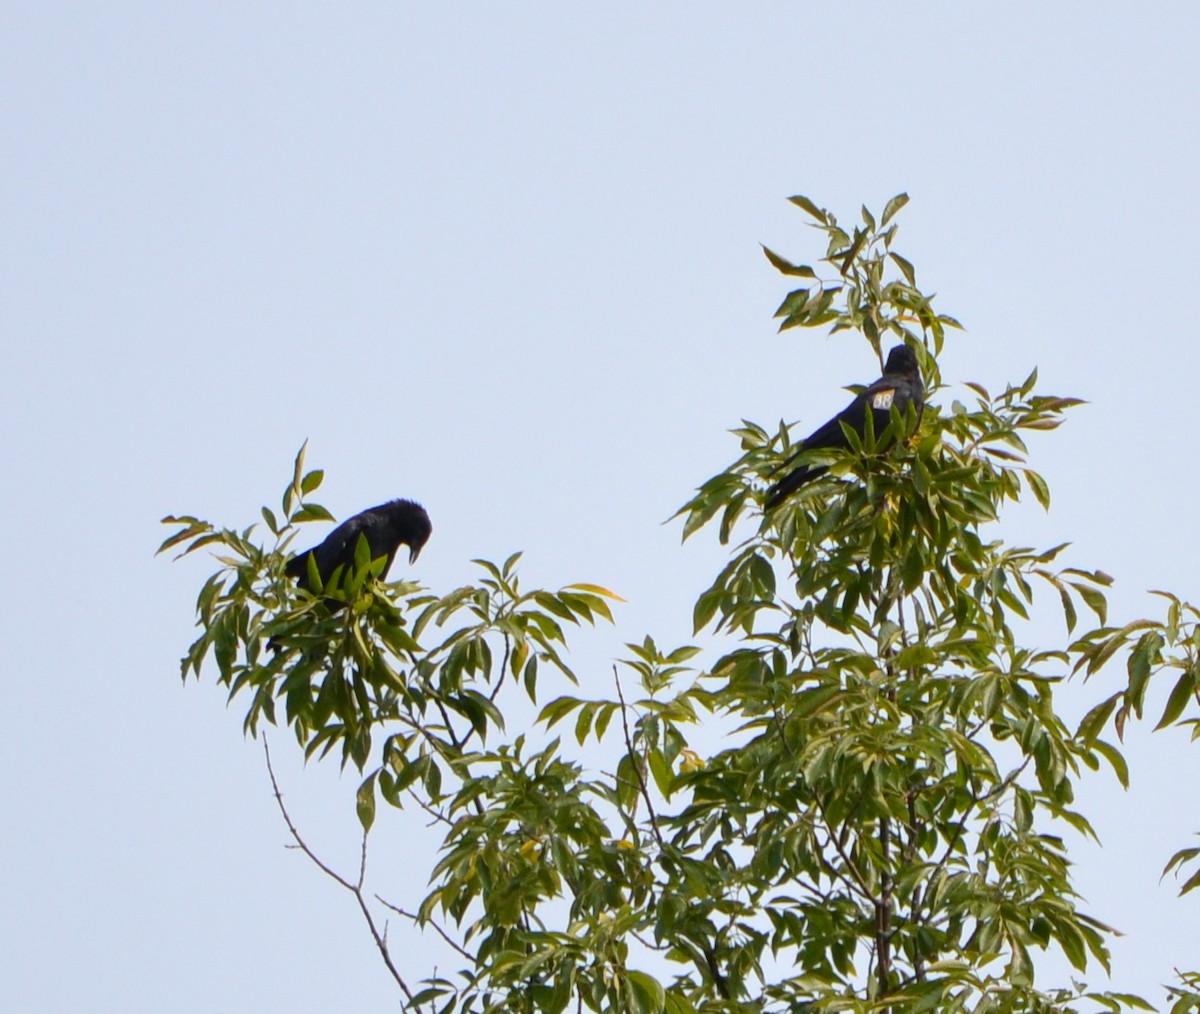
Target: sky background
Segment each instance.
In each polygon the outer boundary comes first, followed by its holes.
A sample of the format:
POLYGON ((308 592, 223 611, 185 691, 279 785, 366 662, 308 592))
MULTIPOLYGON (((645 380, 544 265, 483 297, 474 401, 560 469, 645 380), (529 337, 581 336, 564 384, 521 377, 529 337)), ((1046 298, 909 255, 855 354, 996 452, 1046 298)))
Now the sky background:
MULTIPOLYGON (((759 242, 800 261, 822 251, 787 195, 804 192, 846 222, 903 190, 911 195, 895 248, 916 264, 918 282, 969 329, 949 336, 942 375, 999 388, 1039 367, 1043 392, 1087 398, 1062 430, 1032 442, 1032 463, 1052 484, 1053 510, 1019 509, 999 529, 1014 544, 1074 543, 1068 562, 1114 574, 1113 619, 1159 613, 1149 587, 1197 598, 1196 338, 1200 8, 1193 4, 949 4, 92 4, 0 2, 0 490, 7 575, 0 613, 4 692, 0 764, 0 990, 10 1011, 396 1010, 398 998, 350 899, 291 851, 255 744, 210 677, 181 689, 177 661, 193 636, 194 599, 211 561, 154 559, 163 514, 190 513, 241 528, 278 500, 300 443, 328 477, 319 499, 340 518, 397 495, 422 500, 436 529, 412 575, 440 592, 473 578, 469 559, 523 551, 527 585, 596 581, 625 596, 616 627, 580 638, 579 669, 608 685, 610 659, 647 632, 668 646, 689 641, 691 606, 724 559, 707 533, 679 548, 679 528, 661 522, 738 451, 727 430, 743 418, 818 424, 846 403, 842 386, 877 374, 865 344, 808 330, 777 335, 771 316, 788 285, 762 258, 759 242)), ((1172 967, 1200 967, 1200 901, 1157 875, 1200 827, 1200 754, 1182 734, 1131 733, 1132 792, 1099 775, 1078 796, 1104 841, 1074 854, 1088 911, 1118 926, 1112 985, 1161 1000, 1172 967)), ((352 775, 300 763, 286 733, 273 734, 276 765, 294 817, 327 862, 349 871, 356 861, 352 775)), ((385 895, 419 897, 407 851, 419 836, 408 813, 382 817, 372 854, 372 881, 385 895)), ((1063 711, 1074 716, 1118 686, 1119 672, 1064 691, 1063 711)), ((403 948, 411 980, 426 975, 420 941, 403 948)), ((1046 647, 1063 640, 1053 612, 1036 633, 1046 647)), ((1062 981, 1062 961, 1047 960, 1045 986, 1062 981)))

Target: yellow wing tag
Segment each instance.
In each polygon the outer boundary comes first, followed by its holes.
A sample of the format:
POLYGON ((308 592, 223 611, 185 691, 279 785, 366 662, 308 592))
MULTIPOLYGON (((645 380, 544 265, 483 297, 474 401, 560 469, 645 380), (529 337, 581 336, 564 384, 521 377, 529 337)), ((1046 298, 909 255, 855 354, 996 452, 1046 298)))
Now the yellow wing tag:
POLYGON ((895 393, 894 389, 888 389, 877 392, 873 397, 872 406, 874 409, 889 410, 892 406, 895 393))

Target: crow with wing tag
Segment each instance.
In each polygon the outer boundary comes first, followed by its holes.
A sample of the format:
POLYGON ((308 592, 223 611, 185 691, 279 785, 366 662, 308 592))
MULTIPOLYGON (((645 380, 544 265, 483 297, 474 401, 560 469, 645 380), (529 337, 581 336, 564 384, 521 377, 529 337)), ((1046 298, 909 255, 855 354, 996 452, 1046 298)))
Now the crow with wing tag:
MULTIPOLYGON (((859 393, 847 408, 806 437, 783 467, 790 467, 801 454, 814 449, 849 448, 843 423, 862 437, 865 433, 868 410, 871 414, 875 434, 882 434, 890 421, 892 407, 903 414, 911 403, 914 407, 919 421, 924 406, 924 388, 916 356, 907 345, 899 345, 890 350, 882 376, 859 393)), ((789 472, 767 490, 765 509, 772 510, 799 488, 827 472, 829 467, 800 465, 789 472)))

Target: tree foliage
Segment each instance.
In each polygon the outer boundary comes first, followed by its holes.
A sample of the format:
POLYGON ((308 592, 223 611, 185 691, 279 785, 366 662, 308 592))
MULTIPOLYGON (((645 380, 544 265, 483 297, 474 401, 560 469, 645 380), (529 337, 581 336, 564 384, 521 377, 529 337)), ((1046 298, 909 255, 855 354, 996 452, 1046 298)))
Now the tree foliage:
MULTIPOLYGON (((1103 767, 1129 778, 1118 740, 1129 718, 1142 718, 1149 681, 1168 672, 1176 678, 1158 726, 1187 725, 1200 736, 1200 612, 1166 593, 1166 617, 1108 627, 1105 573, 1058 563, 1066 547, 1009 547, 995 528, 1005 506, 1028 495, 1048 508, 1049 484, 1027 463, 1027 436, 1056 428, 1077 399, 1040 393, 1037 372, 997 390, 969 383, 966 402, 944 399, 937 359, 959 325, 918 288, 914 266, 893 249, 902 194, 849 230, 806 197, 791 198, 825 240, 816 268, 765 250, 773 267, 800 283, 779 306, 780 330, 819 327, 862 337, 881 363, 887 346, 904 341, 918 354, 929 394, 922 420, 894 413, 886 434, 869 433, 847 451, 816 451, 829 473, 765 515, 762 494, 792 450, 790 430, 745 422, 734 431, 742 454, 679 509, 684 539, 712 524, 730 559, 693 606, 694 627, 723 648, 660 647, 649 636, 629 644, 617 679, 592 671, 579 681, 565 651, 570 626, 611 620, 612 592, 581 582, 553 592, 520 588, 516 554, 499 566, 480 560, 477 582, 441 595, 405 581, 381 584, 369 560, 313 596, 283 576, 297 526, 330 516, 310 499, 323 479, 298 456, 278 514, 261 512, 273 543, 185 516, 164 519, 177 530, 161 547, 216 548, 220 565, 197 598, 200 633, 181 663, 184 679, 213 663, 220 683, 246 702, 246 731, 287 724, 308 757, 334 752, 363 773, 356 806, 365 834, 376 819, 378 801, 432 815, 445 834, 412 920, 450 944, 462 969, 412 985, 395 971, 410 1008, 433 1011, 628 1012, 1149 1009, 1137 996, 1036 982, 1035 952, 1056 948, 1080 974, 1108 966, 1110 927, 1080 906, 1061 829, 1094 833, 1074 802, 1077 781, 1103 767), (1128 680, 1071 730, 1055 709, 1056 686, 1075 672, 1089 678, 1117 658, 1126 660, 1128 680), (549 672, 587 688, 542 702, 539 729, 507 730, 516 692, 538 702, 549 672), (1025 621, 1050 609, 1062 615, 1061 644, 1027 645, 1025 621), (714 724, 727 732, 709 748, 714 724)), ((1194 976, 1173 987, 1173 1011, 1200 1010, 1194 976)), ((1163 872, 1194 870, 1200 848, 1174 855, 1163 872)))

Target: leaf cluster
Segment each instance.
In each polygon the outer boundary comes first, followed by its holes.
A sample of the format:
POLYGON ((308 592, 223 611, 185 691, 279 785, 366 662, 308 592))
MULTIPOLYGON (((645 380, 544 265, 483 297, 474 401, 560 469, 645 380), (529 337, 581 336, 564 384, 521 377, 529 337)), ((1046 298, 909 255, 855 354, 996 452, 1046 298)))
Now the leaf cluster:
POLYGON ((383 741, 384 768, 378 778, 379 787, 392 798, 418 778, 436 798, 445 766, 456 761, 472 736, 485 741, 490 729, 505 727, 495 700, 505 679, 517 680, 534 700, 540 670, 548 665, 574 680, 564 657, 565 625, 611 619, 611 593, 595 585, 575 584, 557 592, 521 590, 515 568, 521 554, 514 554, 502 566, 476 560, 483 575, 477 583, 435 596, 411 581, 379 582, 383 559, 371 561, 365 541, 360 539, 354 567, 338 571, 323 585, 318 574, 309 574, 311 590, 299 588, 285 573, 288 551, 300 524, 333 518, 325 508, 307 499, 322 484, 321 470, 305 472, 303 447, 281 500, 282 521, 266 506, 261 513, 274 544, 265 546, 255 540, 256 524, 240 531, 216 527, 191 515, 162 519, 177 530, 162 543, 158 552, 183 545, 181 556, 209 547, 221 567, 204 584, 196 602, 200 633, 181 661, 182 677, 197 676, 210 659, 230 697, 250 696, 243 725, 253 735, 263 721, 290 726, 307 756, 324 756, 336 748, 361 771, 368 764, 379 727, 400 727, 383 741))
MULTIPOLYGON (((775 312, 780 331, 829 325, 829 332, 854 331, 863 334, 882 365, 884 341, 897 339, 915 347, 929 342, 935 357, 942 351, 947 328, 961 328, 956 319, 933 310, 933 297, 918 290, 914 265, 891 247, 899 230, 894 218, 910 200, 903 192, 888 201, 879 219, 864 205, 861 209, 861 222, 848 232, 831 212, 801 194, 788 199, 812 220, 811 225, 825 235, 826 245, 822 272, 806 264, 794 263, 764 245, 764 253, 772 265, 785 276, 801 278, 813 283, 790 291, 775 312)), ((935 361, 925 361, 935 385, 938 376, 935 361)))
MULTIPOLYGON (((187 516, 163 519, 177 529, 160 548, 212 549, 220 565, 196 601, 200 634, 182 661, 184 679, 211 663, 231 696, 247 695, 246 730, 287 723, 309 757, 335 750, 365 774, 356 802, 363 830, 372 828, 379 801, 417 811, 442 831, 442 844, 413 917, 465 959, 453 975, 429 974, 408 1008, 452 1012, 729 1012, 1150 1009, 1138 996, 1037 983, 1035 952, 1055 947, 1079 973, 1108 965, 1111 928, 1080 905, 1061 828, 1095 835, 1074 799, 1078 779, 1105 766, 1128 783, 1126 759, 1105 733, 1143 715, 1149 681, 1168 671, 1175 679, 1159 724, 1200 728, 1200 612, 1168 593, 1165 619, 1108 626, 1107 573, 1060 563, 1068 547, 1009 547, 994 531, 1005 507, 1030 495, 1048 509, 1050 486, 1028 463, 1030 435, 1055 429, 1079 399, 1039 393, 1037 372, 994 393, 979 383, 945 403, 937 361, 954 321, 917 287, 914 266, 894 249, 902 194, 849 230, 806 197, 792 198, 826 239, 817 268, 765 251, 783 275, 804 280, 780 305, 781 330, 818 327, 862 336, 881 361, 885 342, 904 341, 917 353, 930 397, 922 417, 894 411, 884 433, 848 433, 849 448, 810 453, 828 472, 767 514, 762 494, 795 452, 791 428, 744 421, 735 432, 741 456, 698 489, 678 513, 684 539, 712 524, 731 557, 693 605, 694 629, 720 639, 716 652, 632 640, 610 679, 575 674, 565 654, 569 627, 611 619, 612 592, 587 583, 551 591, 521 589, 515 553, 501 565, 480 560, 478 581, 441 595, 406 581, 383 584, 365 549, 349 571, 298 590, 283 570, 298 526, 330 515, 311 500, 323 473, 304 471, 302 448, 277 513, 261 511, 273 544, 187 516), (1122 658, 1128 679, 1071 730, 1056 709, 1055 688, 1075 672, 1092 678, 1122 658), (534 701, 547 671, 584 688, 542 704, 537 729, 507 730, 509 683, 534 701), (1029 644, 1030 624, 1047 606, 1063 618, 1062 642, 1029 644), (548 737, 568 728, 575 745, 548 737)), ((1172 990, 1175 1013, 1200 1008, 1194 976, 1172 990)), ((1182 849, 1163 873, 1200 861, 1200 848, 1182 849)))

